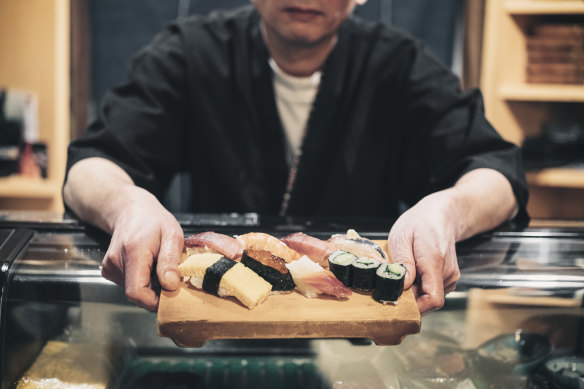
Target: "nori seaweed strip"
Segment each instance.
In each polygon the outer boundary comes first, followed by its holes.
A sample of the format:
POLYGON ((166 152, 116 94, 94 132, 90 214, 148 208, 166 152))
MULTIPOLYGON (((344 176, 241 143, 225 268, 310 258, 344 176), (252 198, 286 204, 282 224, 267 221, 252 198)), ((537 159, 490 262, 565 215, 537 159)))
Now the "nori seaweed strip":
POLYGON ((204 275, 202 287, 204 291, 217 295, 219 287, 220 282, 224 274, 234 266, 235 266, 236 262, 226 258, 222 257, 216 262, 212 265, 207 268, 204 275))
POLYGON ((373 297, 376 301, 383 302, 393 302, 397 301, 403 292, 406 269, 402 264, 392 264, 384 263, 377 269, 376 276, 375 289, 373 292, 373 297), (392 267, 400 267, 400 273, 397 273, 392 270, 392 267))
POLYGON ((356 259, 352 262, 352 287, 360 290, 367 291, 371 291, 375 288, 376 272, 377 268, 379 267, 380 263, 377 259, 365 257, 360 258, 356 259))
POLYGON ((290 291, 295 288, 295 284, 290 273, 289 272, 283 273, 272 267, 264 264, 249 255, 245 251, 240 262, 249 268, 272 285, 272 291, 290 291))
POLYGON ((352 262, 358 258, 356 256, 348 252, 341 250, 337 250, 330 255, 328 261, 330 270, 336 277, 340 281, 347 287, 351 287, 352 285, 353 272, 352 267, 352 262), (339 258, 346 260, 339 262, 339 258))

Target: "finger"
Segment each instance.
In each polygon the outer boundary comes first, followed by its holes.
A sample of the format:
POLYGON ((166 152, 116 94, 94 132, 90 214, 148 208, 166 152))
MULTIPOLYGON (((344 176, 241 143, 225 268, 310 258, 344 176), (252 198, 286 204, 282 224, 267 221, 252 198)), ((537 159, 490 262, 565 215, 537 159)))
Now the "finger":
POLYGON ((413 294, 415 299, 417 300, 420 295, 420 290, 419 285, 415 282, 414 282, 411 287, 412 291, 413 294))
POLYGON ((120 286, 124 286, 124 279, 120 268, 115 264, 120 262, 110 255, 108 251, 104 257, 102 264, 101 272, 103 277, 110 281, 111 281, 120 286))
POLYGON ((431 272, 422 272, 418 286, 419 287, 418 292, 419 294, 416 300, 420 313, 424 314, 442 308, 444 304, 444 286, 442 278, 434 272, 430 271, 431 272))
POLYGON ((125 292, 128 299, 132 302, 151 311, 156 311, 158 304, 158 297, 152 288, 150 280, 153 260, 151 253, 146 250, 134 253, 132 257, 125 258, 125 292))
POLYGON ((457 283, 456 282, 452 282, 452 283, 445 285, 444 289, 444 293, 447 294, 455 290, 456 288, 457 283))
POLYGON ((446 286, 449 285, 456 284, 456 283, 460 278, 460 276, 452 275, 448 276, 450 277, 445 278, 442 282, 443 285, 444 283, 444 290, 446 290, 446 286))
POLYGON ((447 253, 445 257, 444 271, 443 278, 444 278, 443 283, 445 285, 449 285, 452 283, 454 283, 460 279, 460 270, 458 264, 455 248, 453 246, 447 253))
POLYGON ((416 300, 421 315, 425 315, 432 312, 437 310, 443 307, 445 299, 443 294, 434 295, 428 294, 421 294, 416 300))
POLYGON ((458 272, 454 272, 445 277, 442 283, 446 286, 454 283, 455 284, 460 278, 460 273, 458 272))
POLYGON ((170 232, 162 238, 162 241, 157 260, 156 273, 161 286, 166 290, 173 291, 179 287, 180 283, 180 274, 178 269, 178 265, 184 242, 184 235, 182 230, 175 232, 170 232))
POLYGON ((406 273, 404 279, 404 291, 411 287, 416 277, 416 269, 413 251, 413 243, 409 239, 393 237, 391 231, 388 238, 388 250, 393 262, 400 263, 406 267, 406 273))
POLYGON ((123 287, 124 285, 124 280, 123 278, 117 269, 109 261, 105 260, 102 264, 101 273, 104 278, 118 285, 123 287))

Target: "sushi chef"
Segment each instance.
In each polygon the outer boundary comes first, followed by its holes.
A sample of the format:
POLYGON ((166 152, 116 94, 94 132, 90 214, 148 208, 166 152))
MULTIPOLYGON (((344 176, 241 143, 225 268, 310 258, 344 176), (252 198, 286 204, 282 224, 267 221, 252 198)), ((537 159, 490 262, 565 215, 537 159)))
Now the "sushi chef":
POLYGON ((171 24, 133 58, 127 83, 111 90, 104 99, 98 119, 69 148, 64 197, 67 209, 113 236, 103 262, 103 276, 125 288, 126 298, 149 310, 156 310, 159 299, 150 282, 154 271, 163 289, 174 290, 179 286, 178 263, 184 236, 181 226, 159 200, 176 172, 188 172, 192 181, 191 212, 249 212, 309 216, 361 216, 394 218, 395 224, 387 227, 390 256, 407 267, 406 288, 412 287, 422 314, 443 307, 446 293, 453 290, 460 276, 454 244, 511 219, 526 220, 527 189, 518 148, 502 139, 484 117, 481 95, 478 90, 462 91, 457 78, 420 43, 387 26, 366 22, 351 16, 353 8, 365 0, 254 0, 246 7, 205 17, 197 16, 171 24))

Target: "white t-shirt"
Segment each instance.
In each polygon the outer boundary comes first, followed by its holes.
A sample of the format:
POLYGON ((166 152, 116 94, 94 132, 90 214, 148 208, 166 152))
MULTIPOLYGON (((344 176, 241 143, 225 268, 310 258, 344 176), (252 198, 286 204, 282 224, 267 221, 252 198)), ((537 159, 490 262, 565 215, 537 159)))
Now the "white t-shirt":
POLYGON ((319 71, 307 77, 298 77, 287 74, 279 67, 273 59, 269 59, 269 63, 274 73, 273 79, 276 102, 281 121, 285 131, 287 144, 287 161, 290 166, 295 156, 299 154, 302 141, 303 135, 320 82, 321 76, 321 72, 319 71))

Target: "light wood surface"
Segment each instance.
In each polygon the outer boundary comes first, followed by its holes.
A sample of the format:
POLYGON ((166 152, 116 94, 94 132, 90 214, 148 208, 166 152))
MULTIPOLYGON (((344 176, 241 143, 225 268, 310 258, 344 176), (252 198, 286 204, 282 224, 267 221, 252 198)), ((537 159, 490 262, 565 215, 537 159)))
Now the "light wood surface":
POLYGON ((584 102, 584 87, 581 85, 563 85, 541 84, 527 84, 521 83, 502 85, 499 89, 499 94, 502 99, 513 101, 553 102, 564 102, 568 103, 575 102, 584 102))
POLYGON ((584 220, 584 189, 578 188, 555 187, 532 185, 530 188, 530 200, 528 204, 528 211, 533 218, 538 219, 546 219, 555 220, 560 219, 576 221, 580 221, 584 220))
MULTIPOLYGON (((577 188, 584 189, 584 170, 565 168, 547 168, 549 169, 544 169, 527 173, 527 177, 528 183, 534 186, 565 188, 577 188)), ((584 201, 584 197, 580 199, 584 201)))
POLYGON ((4 177, 0 178, 0 197, 4 197, 15 198, 15 197, 24 198, 53 199, 60 190, 62 183, 49 180, 45 180, 34 178, 28 178, 15 175, 14 176, 4 177))
MULTIPOLYGON (((48 156, 48 179, 54 183, 62 183, 65 171, 66 151, 70 136, 69 123, 70 119, 69 104, 70 85, 69 58, 70 45, 69 22, 69 0, 21 0, 17 1, 0 1, 0 87, 34 92, 38 97, 38 120, 39 132, 38 141, 46 143, 48 156)), ((0 190, 0 203, 4 209, 38 209, 56 211, 63 210, 60 190, 51 191, 52 183, 47 185, 32 181, 0 180, 1 187, 7 185, 12 187, 0 190), (51 193, 51 199, 46 199, 48 189, 51 193)))
POLYGON ((406 335, 418 333, 420 329, 420 315, 411 290, 405 291, 398 301, 396 305, 384 305, 377 302, 369 295, 355 293, 346 300, 324 297, 309 299, 296 292, 285 295, 272 295, 265 302, 250 310, 232 298, 221 298, 184 285, 176 292, 162 292, 158 313, 158 327, 160 335, 171 338, 177 345, 184 347, 201 347, 207 340, 218 339, 261 339, 284 338, 369 338, 379 345, 395 345, 400 343, 406 335))
POLYGON ((508 0, 505 6, 506 10, 511 14, 517 14, 515 15, 526 14, 532 15, 543 14, 580 14, 584 13, 584 2, 577 0, 563 0, 550 1, 528 0, 508 0))
POLYGON ((560 220, 538 219, 532 219, 529 223, 529 227, 540 228, 584 228, 584 220, 560 220))
POLYGON ((170 338, 178 345, 184 347, 201 347, 207 340, 218 339, 263 339, 286 338, 369 338, 379 345, 396 345, 401 343, 406 335, 419 333, 421 325, 421 317, 411 289, 406 290, 394 305, 386 305, 376 302, 371 295, 354 292, 348 299, 342 300, 327 296, 310 299, 295 291, 285 295, 272 295, 263 303, 250 310, 233 298, 220 298, 185 284, 175 292, 162 292, 158 312, 158 335, 170 338))
POLYGON ((60 211, 63 207, 61 200, 61 189, 62 183, 49 179, 26 178, 15 175, 16 176, 0 177, 0 209, 7 210, 49 210, 60 211))

